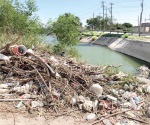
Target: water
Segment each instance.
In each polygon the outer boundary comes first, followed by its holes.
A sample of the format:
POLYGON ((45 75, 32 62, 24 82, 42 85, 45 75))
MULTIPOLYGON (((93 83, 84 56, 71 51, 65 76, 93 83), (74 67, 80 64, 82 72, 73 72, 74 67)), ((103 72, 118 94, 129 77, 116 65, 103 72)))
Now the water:
MULTIPOLYGON (((90 64, 95 65, 99 65, 103 66, 110 65, 114 65, 116 66, 121 65, 120 70, 133 74, 137 71, 135 69, 144 64, 145 65, 149 66, 149 64, 144 61, 134 58, 118 52, 112 50, 106 47, 94 45, 92 45, 84 43, 80 43, 80 44, 76 46, 76 48, 81 56, 81 59, 85 61, 90 64)), ((49 42, 53 41, 53 38, 49 36, 47 36, 45 40, 45 42, 49 42)))

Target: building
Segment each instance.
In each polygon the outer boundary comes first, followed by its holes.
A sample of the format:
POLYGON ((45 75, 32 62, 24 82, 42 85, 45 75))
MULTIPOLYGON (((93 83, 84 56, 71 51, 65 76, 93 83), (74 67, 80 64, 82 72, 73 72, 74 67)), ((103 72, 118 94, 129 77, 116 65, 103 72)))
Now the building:
POLYGON ((150 23, 142 23, 141 26, 141 32, 150 32, 150 23))
MULTIPOLYGON (((141 26, 141 32, 144 33, 150 33, 150 23, 142 23, 141 26)), ((139 31, 139 26, 135 26, 131 28, 133 32, 138 33, 139 31)))

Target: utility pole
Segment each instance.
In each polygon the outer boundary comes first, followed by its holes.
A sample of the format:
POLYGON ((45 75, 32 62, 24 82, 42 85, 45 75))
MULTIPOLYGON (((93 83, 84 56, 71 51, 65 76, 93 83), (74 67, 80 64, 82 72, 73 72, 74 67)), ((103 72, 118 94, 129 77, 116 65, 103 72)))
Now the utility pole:
POLYGON ((138 18, 138 34, 140 31, 140 26, 139 15, 138 18))
POLYGON ((106 8, 106 19, 108 15, 107 14, 107 5, 106 8))
POLYGON ((113 24, 112 20, 112 16, 113 18, 112 13, 112 6, 115 4, 111 3, 110 2, 110 6, 111 6, 109 11, 111 15, 110 28, 110 34, 112 29, 112 22, 113 24))
POLYGON ((104 5, 104 1, 102 1, 103 14, 103 33, 105 30, 105 25, 104 16, 104 12, 105 6, 104 5))
MULTIPOLYGON (((93 31, 94 29, 94 23, 92 29, 93 31)), ((94 12, 93 14, 93 20, 94 18, 94 12)))
POLYGON ((142 20, 143 8, 143 4, 144 0, 142 0, 141 4, 141 8, 140 21, 140 25, 139 32, 139 36, 141 36, 141 26, 142 20))
POLYGON ((106 21, 105 26, 105 30, 107 30, 107 5, 106 7, 106 21))
POLYGON ((101 14, 99 12, 99 30, 101 30, 101 24, 100 19, 101 21, 100 17, 101 19, 101 14))

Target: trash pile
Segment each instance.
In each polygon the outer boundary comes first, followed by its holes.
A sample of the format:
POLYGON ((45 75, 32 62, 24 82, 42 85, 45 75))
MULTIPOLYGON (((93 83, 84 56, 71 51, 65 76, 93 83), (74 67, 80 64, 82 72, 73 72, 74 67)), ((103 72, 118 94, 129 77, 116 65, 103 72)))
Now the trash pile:
POLYGON ((121 125, 148 124, 150 119, 150 96, 149 98, 150 90, 150 85, 141 84, 138 80, 133 83, 132 77, 130 83, 126 82, 129 77, 128 75, 121 72, 116 74, 112 74, 108 72, 111 68, 116 68, 113 66, 108 66, 104 67, 94 66, 86 64, 76 62, 76 60, 72 58, 63 57, 58 55, 51 55, 47 53, 35 50, 29 49, 22 45, 12 45, 10 44, 0 49, 0 77, 1 81, 0 86, 0 103, 5 102, 16 102, 16 108, 20 108, 25 106, 29 113, 32 113, 37 108, 42 108, 45 112, 50 110, 59 115, 64 114, 64 112, 68 113, 71 108, 72 108, 71 112, 78 110, 82 113, 86 113, 85 119, 84 117, 85 122, 89 122, 93 125, 98 123, 102 123, 105 125, 121 125))

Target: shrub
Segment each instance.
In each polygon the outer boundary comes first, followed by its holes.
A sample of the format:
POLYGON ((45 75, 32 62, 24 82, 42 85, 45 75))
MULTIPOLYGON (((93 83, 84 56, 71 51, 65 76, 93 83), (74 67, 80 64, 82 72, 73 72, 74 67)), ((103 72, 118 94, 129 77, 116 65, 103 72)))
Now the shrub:
POLYGON ((123 36, 122 34, 122 38, 128 38, 128 34, 124 34, 123 36))
POLYGON ((92 41, 94 41, 99 38, 96 36, 92 36, 91 42, 92 41))

